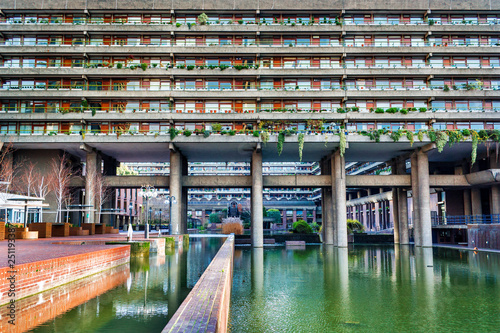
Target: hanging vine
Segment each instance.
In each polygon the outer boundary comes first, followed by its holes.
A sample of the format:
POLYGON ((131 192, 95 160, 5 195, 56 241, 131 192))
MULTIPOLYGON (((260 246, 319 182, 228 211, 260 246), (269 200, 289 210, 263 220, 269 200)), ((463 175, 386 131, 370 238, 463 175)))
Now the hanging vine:
POLYGON ((424 134, 423 131, 420 130, 417 134, 417 137, 420 142, 424 141, 423 140, 423 138, 424 134))
POLYGON ((278 135, 277 147, 278 155, 282 155, 281 154, 283 150, 283 147, 285 139, 285 135, 284 131, 280 131, 278 135))
POLYGON ((448 135, 443 131, 438 131, 440 132, 435 132, 435 142, 439 153, 441 153, 443 151, 444 147, 448 142, 448 135))
POLYGON ((414 136, 413 132, 409 131, 406 131, 406 136, 410 143, 410 146, 413 147, 414 141, 414 136))
POLYGON ((476 131, 472 131, 472 143, 471 162, 471 167, 475 164, 477 156, 477 148, 479 140, 479 136, 477 132, 476 131))
POLYGON ((340 135, 339 147, 340 149, 340 156, 344 156, 346 148, 346 136, 344 131, 341 131, 339 135, 340 135))
POLYGON ((261 131, 260 136, 261 140, 265 145, 269 141, 270 135, 268 131, 261 131))
POLYGON ((305 137, 304 133, 300 133, 298 136, 298 143, 299 159, 300 163, 302 160, 302 156, 303 152, 304 142, 305 137))

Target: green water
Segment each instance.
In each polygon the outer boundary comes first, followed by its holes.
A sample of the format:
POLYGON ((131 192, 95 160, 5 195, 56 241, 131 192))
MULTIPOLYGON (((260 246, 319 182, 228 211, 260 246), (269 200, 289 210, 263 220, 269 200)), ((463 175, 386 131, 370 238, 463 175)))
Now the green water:
MULTIPOLYGON (((221 238, 190 238, 189 249, 177 250, 165 256, 153 256, 148 259, 132 259, 130 263, 130 274, 124 283, 107 292, 96 297, 35 328, 30 332, 124 332, 161 332, 187 295, 194 286, 219 249, 225 239, 221 238)), ((50 295, 44 295, 43 299, 50 299, 50 295)), ((57 293, 57 288, 50 292, 57 293)))
POLYGON ((408 247, 358 246, 346 249, 323 246, 308 246, 304 249, 288 250, 284 247, 260 249, 236 249, 234 263, 234 275, 230 314, 230 332, 500 332, 500 254, 454 250, 441 248, 427 249, 408 247))

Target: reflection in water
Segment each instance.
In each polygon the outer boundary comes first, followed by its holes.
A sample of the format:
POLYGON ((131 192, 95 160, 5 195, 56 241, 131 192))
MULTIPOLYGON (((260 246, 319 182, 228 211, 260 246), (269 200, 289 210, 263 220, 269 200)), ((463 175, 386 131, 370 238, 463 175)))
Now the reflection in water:
POLYGON ((488 332, 499 331, 500 323, 500 255, 495 253, 477 253, 448 249, 415 248, 408 246, 357 246, 347 249, 325 246, 307 246, 306 250, 292 250, 281 247, 263 250, 258 254, 250 249, 236 250, 231 308, 230 327, 233 332, 324 332, 345 331, 349 332, 440 331, 461 331, 488 332))
MULTIPOLYGON (((217 252, 225 239, 192 238, 188 249, 175 250, 173 254, 162 256, 153 256, 149 258, 131 258, 130 265, 122 265, 126 273, 121 279, 114 284, 105 279, 109 271, 95 275, 89 284, 90 288, 102 287, 103 290, 69 306, 63 305, 59 307, 60 311, 52 316, 39 321, 35 325, 54 317, 64 312, 64 314, 35 328, 33 332, 160 332, 164 327, 192 288, 217 252)), ((68 288, 68 293, 64 296, 72 301, 81 288, 68 288)), ((52 290, 57 293, 60 288, 52 290)))
POLYGON ((0 308, 0 332, 24 332, 48 320, 52 319, 66 311, 66 309, 75 307, 125 282, 129 276, 129 269, 128 265, 121 265, 97 275, 92 276, 33 296, 16 301, 16 326, 8 324, 9 317, 7 315, 9 309, 5 306, 0 308))

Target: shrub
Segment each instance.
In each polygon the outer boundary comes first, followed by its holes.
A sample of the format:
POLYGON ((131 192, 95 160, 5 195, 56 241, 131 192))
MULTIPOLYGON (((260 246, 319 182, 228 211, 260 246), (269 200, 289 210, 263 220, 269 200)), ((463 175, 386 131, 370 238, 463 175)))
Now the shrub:
POLYGON ((236 131, 234 130, 229 130, 228 134, 231 136, 234 136, 236 133, 236 131))
POLYGON ((236 235, 242 235, 243 233, 243 224, 241 223, 236 222, 232 222, 230 223, 226 223, 222 225, 222 233, 225 234, 229 234, 233 233, 236 235))
POLYGON ((216 213, 212 213, 209 215, 209 219, 210 223, 221 223, 220 215, 216 213))
POLYGON ((308 234, 313 232, 312 227, 303 220, 299 220, 295 222, 294 222, 292 226, 292 231, 295 233, 304 234, 308 234))
POLYGON ((180 27, 181 25, 181 23, 176 23, 176 27, 180 27))
POLYGON ((143 71, 147 71, 146 70, 148 66, 146 63, 141 63, 141 65, 140 65, 143 71))
POLYGON ((363 232, 364 230, 364 226, 357 220, 347 219, 347 230, 349 234, 354 233, 363 232))
POLYGON ((188 70, 192 70, 196 67, 193 65, 189 65, 185 68, 188 70))
POLYGON ((384 113, 384 110, 381 108, 376 108, 375 113, 384 113))
POLYGON ((469 129, 463 129, 462 131, 462 135, 464 136, 468 136, 467 137, 471 135, 471 133, 469 129))
POLYGON ((282 219, 280 211, 276 209, 270 209, 266 211, 269 218, 270 217, 274 219, 274 223, 281 223, 282 219))
POLYGON ((424 107, 420 107, 422 108, 419 108, 419 112, 426 112, 427 110, 428 109, 424 107))
POLYGON ((198 17, 198 21, 200 25, 204 25, 207 24, 209 18, 208 17, 205 13, 201 13, 198 17))
POLYGON ((211 134, 211 131, 207 130, 204 130, 203 132, 203 136, 204 138, 208 138, 211 134))
POLYGON ((253 136, 255 137, 259 137, 260 136, 260 132, 256 130, 254 131, 253 132, 253 136))
POLYGON ((407 114, 408 112, 408 110, 404 108, 400 110, 400 113, 403 114, 407 114))
POLYGON ((184 130, 183 134, 187 137, 191 136, 192 135, 192 131, 188 130, 184 130))
POLYGON ((117 63, 117 69, 121 69, 123 66, 123 64, 121 63, 117 63))
POLYGON ((212 123, 212 130, 216 132, 217 132, 221 131, 222 127, 223 126, 218 123, 214 123, 213 125, 212 123))
POLYGON ((320 230, 320 226, 315 222, 314 222, 310 225, 313 231, 314 232, 318 232, 320 230))

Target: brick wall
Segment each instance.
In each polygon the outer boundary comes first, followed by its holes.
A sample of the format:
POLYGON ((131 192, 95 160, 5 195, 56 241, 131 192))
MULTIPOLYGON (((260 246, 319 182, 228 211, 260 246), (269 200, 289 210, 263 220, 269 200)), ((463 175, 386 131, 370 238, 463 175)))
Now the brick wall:
MULTIPOLYGON (((128 262, 130 259, 130 246, 112 246, 108 249, 75 255, 39 261, 16 266, 16 299, 20 299, 70 282, 128 262)), ((0 287, 0 304, 7 304, 10 300, 8 297, 9 284, 5 282, 10 275, 8 266, 0 269, 0 281, 4 281, 0 287)))
POLYGON ((126 282, 130 274, 130 269, 128 265, 121 265, 117 267, 65 285, 55 289, 49 290, 33 296, 25 298, 16 302, 16 325, 14 326, 8 323, 9 317, 8 318, 9 310, 6 306, 0 307, 0 332, 25 332, 79 305, 84 303, 109 290, 126 282))

